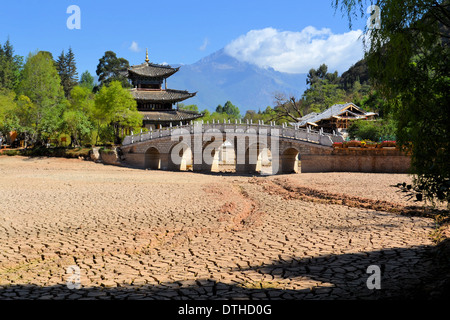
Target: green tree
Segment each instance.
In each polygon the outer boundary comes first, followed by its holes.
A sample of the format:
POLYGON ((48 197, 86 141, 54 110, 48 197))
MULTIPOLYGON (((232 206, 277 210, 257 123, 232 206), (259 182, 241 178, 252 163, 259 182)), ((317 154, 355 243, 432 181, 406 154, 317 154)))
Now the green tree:
POLYGON ((306 83, 311 86, 307 89, 306 89, 302 96, 303 104, 303 109, 310 111, 319 112, 323 111, 336 103, 344 102, 346 93, 339 85, 340 79, 336 70, 333 74, 328 72, 328 66, 325 64, 321 64, 318 69, 311 69, 307 76, 306 83))
POLYGON ((337 103, 341 103, 345 102, 345 97, 346 95, 344 90, 340 89, 338 84, 334 84, 325 79, 326 80, 319 80, 312 84, 311 87, 306 90, 303 95, 304 102, 308 107, 311 111, 318 112, 324 111, 326 109, 337 103))
POLYGON ((120 129, 133 129, 142 126, 142 115, 137 110, 137 103, 129 91, 123 87, 119 81, 113 81, 108 85, 102 87, 95 97, 95 108, 93 112, 94 120, 95 118, 99 132, 101 125, 111 126, 113 130, 116 144, 121 144, 120 129))
POLYGON ((14 50, 12 45, 8 39, 2 47, 0 44, 0 88, 3 88, 11 90, 15 90, 19 84, 20 78, 20 73, 22 69, 23 65, 23 57, 18 55, 14 55, 14 50))
POLYGON ((204 109, 201 113, 203 114, 203 117, 202 117, 198 120, 209 121, 210 117, 211 117, 211 113, 208 109, 204 109))
POLYGON ((215 113, 217 113, 216 118, 222 118, 222 116, 217 116, 220 114, 224 114, 223 118, 233 119, 240 119, 241 117, 239 108, 231 103, 230 101, 227 101, 223 107, 219 104, 217 108, 215 113))
POLYGON ((2 89, 4 90, 0 90, 0 132, 5 136, 12 131, 16 131, 20 139, 25 141, 25 146, 29 142, 35 141, 36 133, 36 118, 37 110, 36 106, 32 103, 28 97, 22 95, 17 97, 13 91, 2 89))
POLYGON ((94 95, 90 89, 86 87, 80 85, 75 87, 71 90, 69 99, 70 105, 70 109, 75 110, 79 110, 81 111, 90 117, 92 116, 94 107, 94 95))
MULTIPOLYGON (((389 101, 393 110, 393 116, 397 123, 397 142, 412 154, 412 170, 415 175, 415 189, 422 191, 429 200, 450 201, 450 168, 449 164, 450 154, 450 94, 450 52, 449 43, 450 17, 449 11, 450 5, 449 0, 408 0, 399 2, 394 0, 380 0, 375 3, 380 9, 380 28, 365 29, 367 36, 366 57, 371 77, 380 93, 389 101)), ((352 18, 360 14, 363 18, 366 7, 370 6, 370 1, 335 0, 334 6, 348 16, 350 28, 352 23, 352 18)))
POLYGON ((379 91, 375 90, 371 90, 368 94, 363 95, 360 100, 355 99, 352 101, 361 107, 366 110, 371 111, 378 113, 380 118, 386 118, 391 117, 391 110, 390 105, 386 98, 383 97, 379 91))
POLYGON ((25 100, 29 99, 30 103, 35 106, 31 121, 33 124, 34 130, 32 140, 38 144, 42 144, 60 127, 63 109, 64 99, 64 92, 60 82, 60 78, 55 67, 54 62, 51 55, 46 52, 41 51, 34 54, 29 54, 22 72, 22 78, 18 88, 19 94, 27 97, 25 100))
POLYGON ((71 136, 71 146, 80 145, 84 142, 90 143, 90 136, 93 129, 94 113, 94 95, 90 89, 82 86, 76 86, 71 90, 69 102, 63 114, 62 132, 63 132, 71 136))
POLYGON ((10 131, 16 130, 19 126, 19 122, 17 117, 15 113, 17 106, 15 99, 15 94, 11 91, 3 88, 0 92, 0 135, 6 136, 10 131))
POLYGON ((37 145, 46 143, 51 138, 55 136, 59 135, 64 124, 63 117, 64 112, 67 104, 67 100, 62 100, 61 103, 54 105, 54 106, 42 108, 40 112, 41 116, 40 121, 37 127, 37 145))
POLYGON ((241 117, 239 108, 231 103, 230 101, 227 101, 224 106, 223 109, 223 113, 225 113, 230 116, 234 119, 240 119, 241 117))
POLYGON ((119 81, 124 88, 132 87, 128 80, 126 72, 129 67, 129 63, 126 59, 122 58, 118 58, 116 54, 112 51, 106 51, 103 57, 99 59, 99 63, 97 67, 96 73, 99 78, 99 86, 100 88, 107 85, 113 81, 119 81))
MULTIPOLYGON (((277 114, 275 110, 271 107, 269 105, 266 109, 262 111, 260 109, 257 113, 255 110, 247 110, 245 116, 244 114, 243 120, 245 123, 248 119, 249 123, 251 121, 254 123, 259 123, 257 122, 262 121, 266 124, 268 124, 275 119, 277 114)), ((282 122, 278 122, 279 125, 282 122)))
POLYGON ((395 122, 391 119, 381 119, 377 121, 358 120, 349 125, 348 132, 350 139, 367 140, 378 142, 389 140, 396 140, 396 136, 395 122))
POLYGON ((17 124, 14 130, 18 132, 26 144, 36 142, 37 132, 37 124, 38 116, 37 118, 38 110, 37 105, 31 102, 31 100, 27 96, 21 95, 17 98, 16 103, 17 105, 15 111, 14 109, 14 114, 17 118, 17 124))
POLYGON ((61 54, 56 61, 56 67, 61 80, 61 82, 66 97, 68 97, 70 92, 72 88, 76 86, 78 82, 78 75, 76 65, 75 57, 73 52, 70 46, 68 51, 65 55, 64 49, 61 54))
POLYGON ((82 144, 83 140, 87 140, 90 136, 93 126, 88 117, 86 113, 85 113, 80 110, 67 110, 63 112, 62 132, 69 134, 71 138, 71 146, 78 146, 82 144))
POLYGON ((81 76, 79 84, 82 87, 84 87, 88 89, 92 92, 93 91, 95 86, 94 77, 86 70, 81 76))
POLYGON ((263 115, 267 118, 265 119, 270 121, 275 114, 276 113, 274 109, 270 106, 267 106, 265 110, 264 109, 263 114, 263 115))
POLYGON ((60 78, 54 65, 52 57, 45 52, 40 51, 35 54, 29 54, 22 73, 22 79, 19 85, 18 91, 22 94, 30 98, 31 101, 40 107, 58 104, 64 97, 63 90, 61 84, 60 78))
POLYGON ((179 103, 178 106, 178 107, 180 110, 184 110, 196 112, 198 113, 199 112, 198 107, 197 105, 184 105, 183 103, 179 103))
POLYGON ((198 120, 202 120, 205 122, 209 122, 209 123, 213 122, 213 121, 217 123, 218 122, 222 123, 226 121, 227 122, 232 120, 235 121, 235 119, 232 119, 232 117, 225 113, 221 113, 215 112, 212 113, 208 110, 206 109, 202 111, 203 117, 202 117, 198 120))
POLYGON ((337 70, 333 73, 328 73, 328 66, 325 64, 321 64, 318 69, 316 69, 312 68, 307 75, 306 83, 312 86, 316 83, 321 80, 326 80, 330 83, 335 84, 337 83, 339 79, 337 70))

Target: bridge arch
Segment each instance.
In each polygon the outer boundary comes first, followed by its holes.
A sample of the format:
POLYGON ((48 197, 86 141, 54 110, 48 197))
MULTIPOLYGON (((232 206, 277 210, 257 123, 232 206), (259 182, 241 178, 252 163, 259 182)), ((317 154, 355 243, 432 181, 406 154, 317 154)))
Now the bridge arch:
POLYGON ((170 148, 169 153, 169 160, 170 162, 169 167, 174 170, 181 171, 187 171, 192 165, 193 161, 193 157, 192 148, 185 142, 182 141, 175 144, 170 148))
POLYGON ((149 148, 148 148, 145 153, 145 168, 147 168, 153 170, 157 170, 161 169, 161 154, 157 148, 153 146, 149 148))
POLYGON ((236 167, 236 172, 255 173, 261 173, 262 169, 262 155, 264 150, 270 150, 270 146, 266 143, 262 142, 256 142, 250 141, 246 141, 245 154, 245 163, 241 163, 237 162, 236 167))
POLYGON ((237 161, 235 143, 234 139, 224 139, 224 141, 222 145, 218 148, 219 158, 219 168, 225 168, 225 170, 230 170, 230 166, 231 168, 232 166, 235 171, 236 161, 237 161))
POLYGON ((282 153, 280 155, 281 164, 280 173, 288 174, 289 173, 297 173, 300 171, 299 164, 299 157, 300 153, 298 149, 294 147, 289 147, 284 149, 282 153))

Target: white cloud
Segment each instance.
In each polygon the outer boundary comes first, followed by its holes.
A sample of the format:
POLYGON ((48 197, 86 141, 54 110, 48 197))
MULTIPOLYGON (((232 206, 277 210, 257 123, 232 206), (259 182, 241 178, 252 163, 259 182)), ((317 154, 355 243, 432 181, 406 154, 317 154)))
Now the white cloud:
POLYGON ((132 43, 130 47, 129 46, 129 50, 133 51, 134 52, 140 52, 141 50, 141 48, 139 48, 138 43, 134 41, 132 41, 132 43))
POLYGON ((209 43, 209 42, 208 38, 205 38, 203 43, 199 48, 199 50, 204 51, 208 45, 209 43))
POLYGON ((362 40, 358 38, 362 35, 362 30, 352 31, 341 34, 333 34, 330 29, 324 28, 319 30, 309 25, 300 32, 288 31, 280 31, 273 28, 267 28, 259 30, 252 30, 236 39, 225 47, 225 52, 231 56, 241 61, 252 63, 265 68, 270 67, 280 72, 295 73, 306 73, 312 68, 317 68, 323 63, 327 64, 329 72, 336 70, 341 73, 348 69, 349 67, 363 57, 363 47, 362 40))

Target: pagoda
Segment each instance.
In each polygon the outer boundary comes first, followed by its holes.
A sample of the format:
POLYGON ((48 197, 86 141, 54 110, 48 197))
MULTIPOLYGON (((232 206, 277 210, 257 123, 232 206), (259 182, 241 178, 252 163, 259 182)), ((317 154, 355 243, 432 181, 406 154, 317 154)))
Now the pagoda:
POLYGON ((143 127, 150 129, 158 129, 169 126, 172 122, 175 125, 188 123, 192 120, 202 117, 204 115, 193 111, 183 110, 179 110, 178 107, 174 108, 175 104, 195 96, 197 93, 190 93, 187 91, 167 89, 167 78, 176 73, 179 69, 170 66, 150 63, 147 49, 145 63, 138 65, 131 66, 127 71, 127 76, 131 81, 133 87, 130 91, 137 103, 137 109, 143 116, 143 127), (164 81, 164 90, 162 87, 164 81))

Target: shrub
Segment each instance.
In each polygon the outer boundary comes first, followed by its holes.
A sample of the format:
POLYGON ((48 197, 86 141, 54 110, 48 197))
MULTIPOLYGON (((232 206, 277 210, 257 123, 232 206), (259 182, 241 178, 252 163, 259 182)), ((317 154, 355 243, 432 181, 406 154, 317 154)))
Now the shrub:
POLYGON ((8 156, 15 156, 20 155, 20 151, 18 150, 5 150, 7 151, 3 151, 3 155, 4 154, 8 156))
POLYGON ((113 149, 109 149, 107 146, 107 148, 103 147, 102 146, 99 150, 100 153, 110 154, 114 154, 115 151, 113 149))
POLYGON ((375 121, 359 120, 352 123, 347 130, 349 135, 350 139, 354 139, 376 141, 381 141, 389 139, 395 139, 395 124, 392 120, 386 119, 383 119, 375 121))
POLYGON ((90 152, 91 148, 84 148, 80 147, 71 149, 71 148, 60 147, 52 148, 39 147, 37 148, 23 150, 22 153, 24 156, 35 157, 56 157, 73 158, 84 157, 84 158, 88 157, 90 152))

